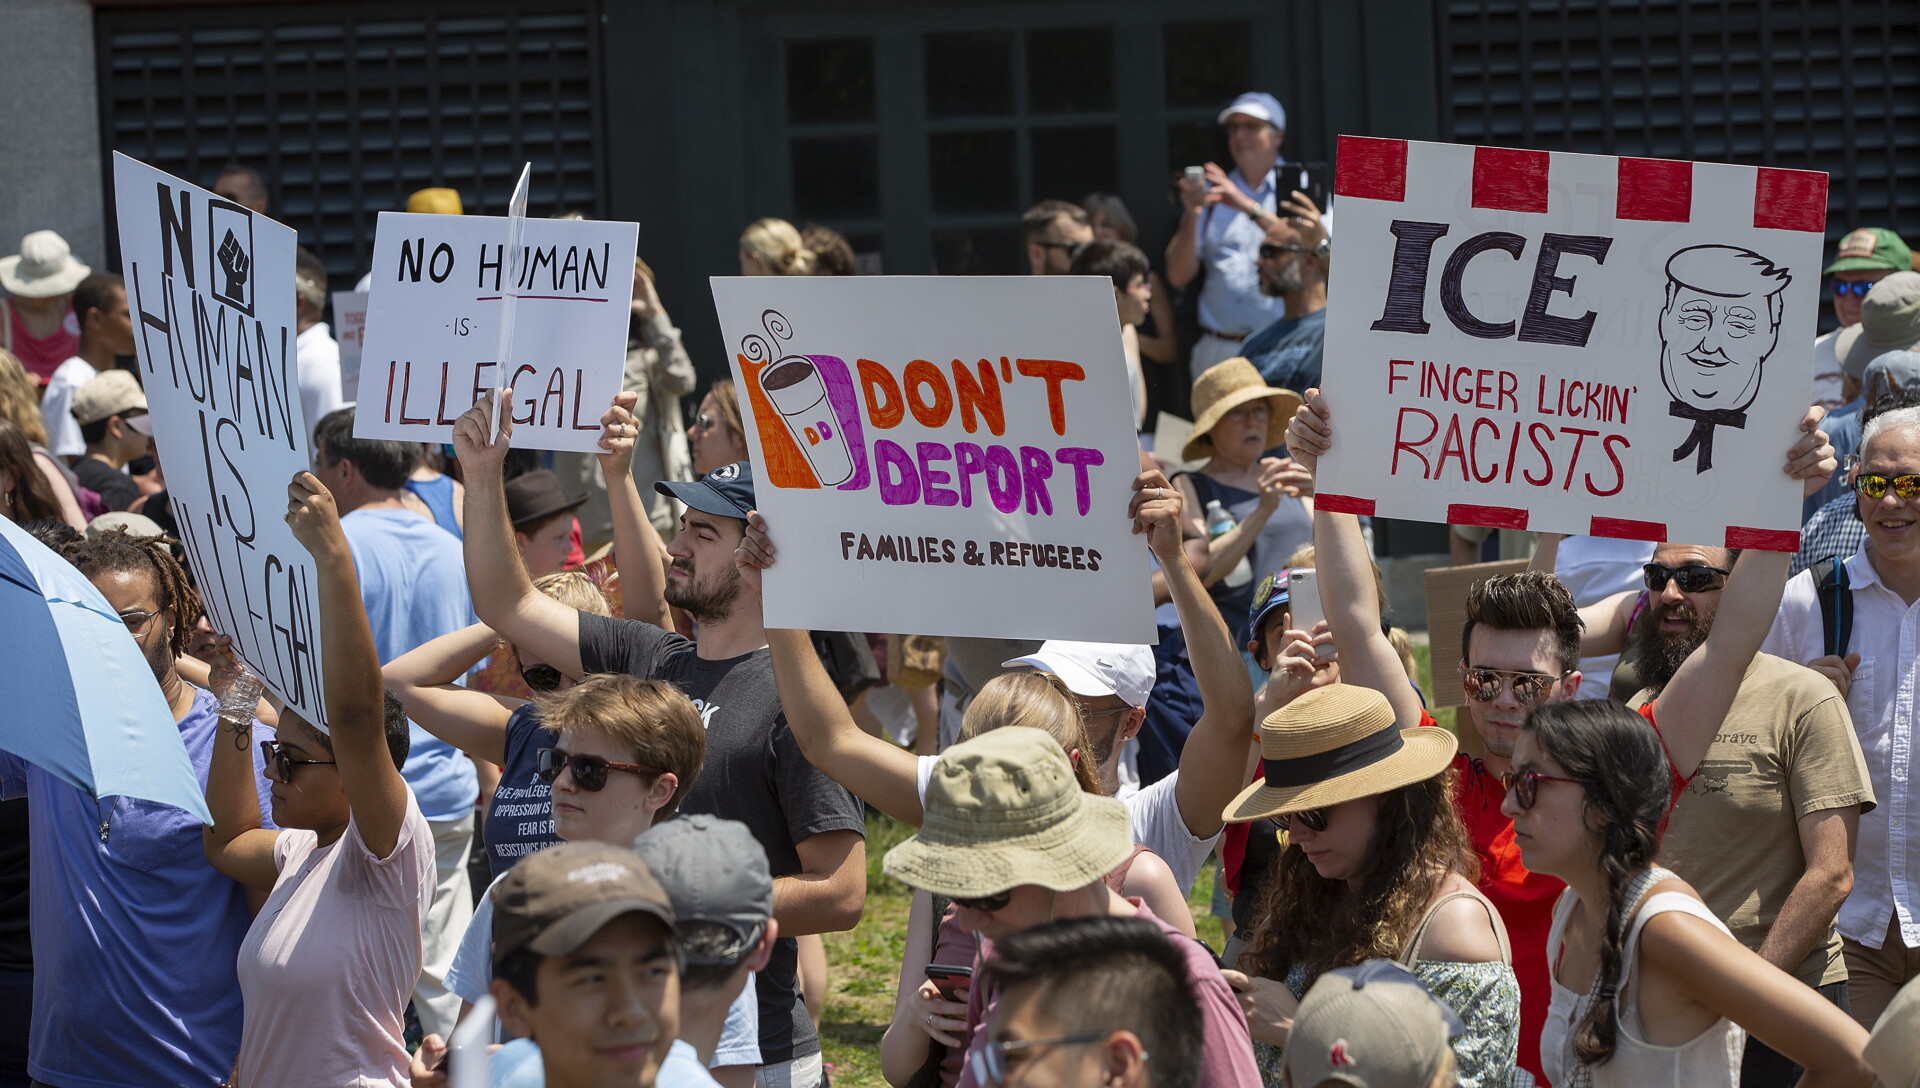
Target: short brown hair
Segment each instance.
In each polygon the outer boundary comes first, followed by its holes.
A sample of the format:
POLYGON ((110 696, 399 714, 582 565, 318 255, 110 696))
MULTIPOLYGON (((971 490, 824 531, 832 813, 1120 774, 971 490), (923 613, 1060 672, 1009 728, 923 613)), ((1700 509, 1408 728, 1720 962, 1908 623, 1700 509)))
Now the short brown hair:
POLYGON ((1063 200, 1044 200, 1028 209, 1022 216, 1022 229, 1025 242, 1030 243, 1040 240, 1048 231, 1057 219, 1063 215, 1076 224, 1085 225, 1089 223, 1087 212, 1079 206, 1063 200))
POLYGON ((1583 625, 1570 592, 1554 574, 1538 570, 1492 577, 1473 584, 1468 590, 1465 621, 1460 642, 1463 658, 1470 652, 1471 635, 1478 624, 1497 630, 1547 630, 1552 632, 1562 671, 1572 671, 1578 666, 1583 625))
POLYGON ((567 690, 535 697, 543 727, 556 734, 568 729, 597 731, 634 750, 635 762, 675 774, 679 782, 673 795, 659 813, 662 818, 673 814, 701 770, 704 757, 704 729, 701 717, 685 694, 668 682, 619 674, 595 674, 567 690))

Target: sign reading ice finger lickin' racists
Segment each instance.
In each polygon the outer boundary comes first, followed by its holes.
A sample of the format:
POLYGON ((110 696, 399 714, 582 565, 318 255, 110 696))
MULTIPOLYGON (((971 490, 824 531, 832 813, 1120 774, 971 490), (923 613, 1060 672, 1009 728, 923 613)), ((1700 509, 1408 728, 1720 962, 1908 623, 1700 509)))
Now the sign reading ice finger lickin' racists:
POLYGON ((1801 486, 1780 472, 1809 400, 1827 186, 1825 173, 1342 136, 1337 164, 1338 256, 1332 263, 1326 338, 1325 394, 1335 425, 1334 447, 1320 463, 1317 502, 1325 509, 1440 522, 1787 551, 1797 548, 1801 486))
POLYGON ((1132 535, 1127 511, 1140 462, 1110 280, 1090 277, 757 277, 714 279, 712 285, 754 456, 756 501, 769 522, 779 561, 763 578, 765 622, 770 627, 1142 643, 1155 641, 1145 537, 1132 535))
POLYGON ((512 388, 513 447, 589 452, 597 448, 601 417, 621 385, 627 342, 638 225, 633 223, 525 218, 516 252, 508 253, 509 218, 383 212, 379 217, 361 355, 355 425, 355 436, 432 443, 450 442, 453 422, 491 388, 512 388), (501 320, 508 295, 515 300, 510 344, 502 343, 501 320))

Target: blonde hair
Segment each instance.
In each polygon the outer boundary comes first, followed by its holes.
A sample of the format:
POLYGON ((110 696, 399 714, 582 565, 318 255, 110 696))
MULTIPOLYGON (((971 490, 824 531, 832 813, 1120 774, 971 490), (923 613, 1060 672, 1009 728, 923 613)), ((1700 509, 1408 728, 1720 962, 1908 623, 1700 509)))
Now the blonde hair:
POLYGON ((624 674, 596 674, 563 691, 535 696, 542 727, 556 735, 568 730, 597 732, 632 750, 637 764, 676 775, 678 782, 672 797, 660 810, 660 819, 673 814, 703 767, 705 733, 700 715, 686 695, 667 681, 637 678, 624 674))
POLYGON ((790 222, 776 218, 763 218, 749 225, 739 238, 742 251, 755 255, 770 273, 778 275, 805 275, 810 273, 816 257, 812 251, 806 248, 799 232, 790 222))
POLYGON ((575 570, 558 572, 542 576, 534 580, 534 587, 544 595, 572 609, 604 617, 612 615, 603 592, 583 572, 575 570))
POLYGON ((981 687, 963 715, 959 740, 969 740, 994 729, 1015 725, 1041 729, 1056 739, 1070 756, 1077 751, 1080 757, 1073 761, 1075 775, 1084 793, 1102 794, 1078 700, 1058 677, 1042 671, 1000 674, 981 687))
POLYGON ((29 444, 45 446, 49 440, 39 407, 39 391, 35 382, 15 355, 0 347, 0 418, 11 422, 18 427, 29 444))
POLYGON ((744 445, 746 441, 744 431, 744 425, 739 406, 737 388, 730 377, 717 380, 709 387, 709 394, 713 399, 721 421, 731 433, 735 440, 744 445))

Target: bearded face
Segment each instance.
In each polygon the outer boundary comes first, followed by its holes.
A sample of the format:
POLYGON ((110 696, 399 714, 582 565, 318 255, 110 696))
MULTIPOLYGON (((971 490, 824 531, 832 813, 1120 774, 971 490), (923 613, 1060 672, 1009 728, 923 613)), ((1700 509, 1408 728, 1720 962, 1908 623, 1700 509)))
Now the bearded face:
POLYGON ((1632 639, 1640 647, 1637 662, 1642 684, 1656 693, 1663 690, 1689 656, 1706 641, 1711 629, 1714 609, 1702 613, 1690 600, 1669 601, 1657 596, 1650 600, 1635 621, 1632 639))
POLYGON ((664 595, 667 604, 684 610, 696 621, 707 624, 726 619, 731 613, 741 590, 741 580, 738 568, 730 562, 722 564, 719 570, 703 575, 698 572, 691 557, 682 557, 673 561, 664 595))

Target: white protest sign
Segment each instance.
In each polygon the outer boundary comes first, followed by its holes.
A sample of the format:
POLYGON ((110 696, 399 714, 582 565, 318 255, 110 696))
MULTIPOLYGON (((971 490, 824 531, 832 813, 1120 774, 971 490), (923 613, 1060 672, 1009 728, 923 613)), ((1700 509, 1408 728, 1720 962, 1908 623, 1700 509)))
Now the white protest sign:
POLYGON ((141 376, 150 408, 156 454, 166 473, 169 498, 199 591, 213 625, 231 638, 249 669, 302 718, 325 728, 315 563, 284 522, 287 487, 295 474, 310 467, 309 445, 297 381, 293 230, 116 152, 114 182, 119 238, 141 376))
POLYGON ((510 370, 499 367, 503 296, 512 285, 505 274, 508 218, 382 212, 379 216, 355 421, 355 436, 432 443, 450 442, 452 423, 490 387, 514 388, 512 446, 589 453, 597 448, 601 417, 622 387, 638 226, 633 223, 538 219, 523 220, 510 370))
POLYGON ((753 452, 757 505, 769 520, 780 559, 764 579, 764 620, 769 627, 1146 643, 1155 641, 1145 538, 1133 535, 1126 512, 1140 462, 1110 280, 1090 277, 718 277, 711 282, 753 452))
POLYGON ((364 328, 368 297, 367 292, 339 291, 332 294, 333 316, 333 332, 338 346, 342 394, 350 397, 357 394, 359 386, 359 372, 364 342, 364 328))
POLYGON ((1337 164, 1338 230, 1326 330, 1326 397, 1335 422, 1335 446, 1321 463, 1316 500, 1320 508, 1439 522, 1786 551, 1797 549, 1801 487, 1779 471, 1809 401, 1827 188, 1825 173, 1342 136, 1337 164))

